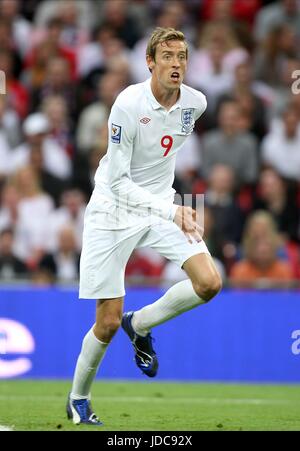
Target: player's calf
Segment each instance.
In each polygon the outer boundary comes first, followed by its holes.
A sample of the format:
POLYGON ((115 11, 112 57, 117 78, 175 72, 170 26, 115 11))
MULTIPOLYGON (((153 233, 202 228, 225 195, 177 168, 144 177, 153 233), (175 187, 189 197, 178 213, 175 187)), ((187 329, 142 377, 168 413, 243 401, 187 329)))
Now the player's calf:
POLYGON ((113 299, 99 300, 97 304, 96 315, 96 322, 93 329, 95 335, 101 342, 109 343, 121 325, 122 318, 123 304, 123 300, 124 299, 120 298, 113 299))

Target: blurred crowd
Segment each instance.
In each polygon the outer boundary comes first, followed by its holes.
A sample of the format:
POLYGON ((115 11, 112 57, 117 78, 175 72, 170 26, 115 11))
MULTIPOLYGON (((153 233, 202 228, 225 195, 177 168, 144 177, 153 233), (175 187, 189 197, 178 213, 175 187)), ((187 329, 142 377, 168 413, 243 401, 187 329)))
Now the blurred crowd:
MULTIPOLYGON (((78 278, 84 210, 92 191, 94 173, 107 148, 107 121, 110 109, 118 93, 130 84, 141 82, 150 76, 145 61, 147 39, 156 26, 171 27, 184 31, 189 45, 189 62, 185 82, 207 95, 208 109, 178 155, 174 187, 178 193, 204 194, 204 237, 225 282, 243 287, 253 283, 257 286, 292 286, 300 280, 300 2, 296 0, 269 1, 252 0, 0 0, 0 70, 6 74, 6 95, 0 94, 0 281, 26 279, 38 284, 75 282, 78 278)), ((186 277, 182 271, 149 249, 135 250, 127 266, 127 282, 170 283, 186 277)))

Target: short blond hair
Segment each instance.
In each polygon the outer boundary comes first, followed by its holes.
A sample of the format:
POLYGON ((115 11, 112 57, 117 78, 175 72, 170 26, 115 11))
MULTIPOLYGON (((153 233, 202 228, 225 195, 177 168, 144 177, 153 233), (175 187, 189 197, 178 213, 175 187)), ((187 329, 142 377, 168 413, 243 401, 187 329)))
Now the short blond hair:
POLYGON ((148 42, 146 51, 146 55, 151 57, 155 62, 156 47, 157 49, 158 44, 172 40, 176 40, 184 42, 186 46, 186 57, 188 57, 188 45, 186 41, 184 33, 180 31, 170 27, 167 28, 157 27, 153 32, 148 42))

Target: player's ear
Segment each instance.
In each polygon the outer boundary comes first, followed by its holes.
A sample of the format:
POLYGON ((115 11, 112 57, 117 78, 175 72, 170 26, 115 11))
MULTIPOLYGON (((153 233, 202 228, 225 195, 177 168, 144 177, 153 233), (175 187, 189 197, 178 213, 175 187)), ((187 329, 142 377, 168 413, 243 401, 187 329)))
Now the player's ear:
POLYGON ((146 59, 147 65, 150 71, 150 73, 153 69, 155 65, 155 61, 153 59, 150 55, 146 55, 146 59))

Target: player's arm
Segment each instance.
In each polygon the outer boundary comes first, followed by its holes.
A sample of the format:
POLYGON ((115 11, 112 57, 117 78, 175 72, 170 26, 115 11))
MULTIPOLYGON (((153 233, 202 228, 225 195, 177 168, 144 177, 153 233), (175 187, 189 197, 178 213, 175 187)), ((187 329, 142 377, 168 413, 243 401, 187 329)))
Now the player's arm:
POLYGON ((136 184, 131 178, 130 167, 133 149, 133 144, 136 133, 136 125, 133 117, 124 109, 115 103, 112 108, 109 120, 109 143, 108 147, 109 159, 109 163, 108 171, 110 188, 121 202, 125 202, 130 207, 139 210, 151 209, 151 212, 168 220, 173 220, 178 206, 164 201, 154 194, 136 184))

